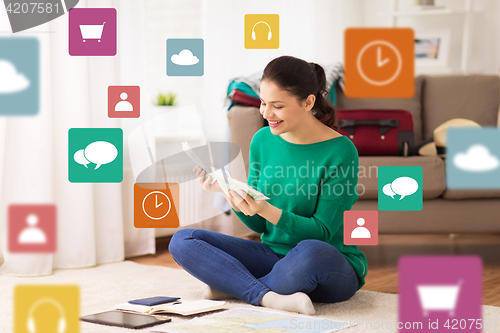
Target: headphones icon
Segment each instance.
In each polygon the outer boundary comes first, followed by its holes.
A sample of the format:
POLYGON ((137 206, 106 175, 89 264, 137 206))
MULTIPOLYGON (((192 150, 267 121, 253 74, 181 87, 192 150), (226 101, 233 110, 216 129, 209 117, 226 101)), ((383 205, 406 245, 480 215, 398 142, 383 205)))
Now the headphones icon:
POLYGON ((256 40, 256 35, 254 30, 256 25, 263 23, 267 25, 269 29, 267 40, 271 40, 272 36, 272 33, 271 28, 268 23, 267 23, 263 21, 258 21, 260 22, 255 23, 252 29, 252 39, 255 40, 256 40))
POLYGON ((33 314, 36 308, 42 304, 49 303, 53 305, 59 310, 60 316, 58 327, 58 333, 64 333, 66 329, 66 324, 65 313, 63 308, 60 303, 52 299, 48 298, 43 298, 34 303, 31 307, 29 311, 28 319, 27 324, 28 331, 31 333, 35 333, 37 332, 34 319, 33 314))

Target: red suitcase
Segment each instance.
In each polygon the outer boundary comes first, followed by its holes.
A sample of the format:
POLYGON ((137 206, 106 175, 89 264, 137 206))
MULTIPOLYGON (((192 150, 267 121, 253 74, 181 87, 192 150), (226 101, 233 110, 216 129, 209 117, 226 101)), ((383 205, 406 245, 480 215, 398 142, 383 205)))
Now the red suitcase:
POLYGON ((260 108, 261 103, 260 99, 246 94, 237 89, 234 89, 229 95, 229 96, 232 100, 241 104, 246 105, 252 106, 260 108))
POLYGON ((356 147, 360 156, 382 156, 393 155, 408 156, 413 149, 414 145, 414 137, 413 116, 411 112, 402 110, 366 109, 346 110, 336 109, 339 128, 338 132, 350 138, 356 147))

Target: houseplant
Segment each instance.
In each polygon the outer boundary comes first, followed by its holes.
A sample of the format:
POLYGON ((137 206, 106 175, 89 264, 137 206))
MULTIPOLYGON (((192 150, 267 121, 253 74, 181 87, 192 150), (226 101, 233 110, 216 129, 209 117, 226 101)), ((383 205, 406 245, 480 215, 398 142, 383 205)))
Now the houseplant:
POLYGON ((175 112, 171 112, 175 107, 177 103, 177 93, 171 92, 163 93, 159 92, 156 97, 153 101, 154 109, 154 119, 155 117, 154 126, 155 134, 161 136, 171 132, 175 130, 177 122, 177 116, 175 112))
POLYGON ((155 106, 175 106, 176 104, 176 100, 177 94, 175 93, 170 92, 166 93, 158 93, 158 94, 155 101, 155 106))

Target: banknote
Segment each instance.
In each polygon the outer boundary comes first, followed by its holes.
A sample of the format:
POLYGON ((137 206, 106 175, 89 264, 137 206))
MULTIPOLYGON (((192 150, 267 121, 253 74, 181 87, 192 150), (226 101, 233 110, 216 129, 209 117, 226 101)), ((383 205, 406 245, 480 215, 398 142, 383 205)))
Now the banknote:
POLYGON ((228 195, 228 190, 230 189, 236 192, 242 191, 249 195, 254 200, 266 200, 270 198, 260 192, 252 188, 252 187, 245 183, 232 178, 228 172, 224 170, 226 176, 225 178, 222 169, 215 169, 206 165, 194 152, 185 140, 182 144, 183 151, 187 154, 194 163, 201 167, 205 171, 207 175, 211 176, 212 180, 211 183, 213 184, 216 180, 225 194, 228 195))

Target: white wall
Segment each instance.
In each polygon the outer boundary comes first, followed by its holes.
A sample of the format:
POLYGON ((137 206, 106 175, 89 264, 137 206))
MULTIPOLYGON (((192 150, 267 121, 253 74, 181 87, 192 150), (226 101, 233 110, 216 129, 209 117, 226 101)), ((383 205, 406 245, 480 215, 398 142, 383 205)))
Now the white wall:
MULTIPOLYGON (((473 0, 474 9, 479 12, 472 15, 468 67, 469 73, 481 73, 498 74, 500 67, 500 0, 473 0)), ((448 65, 455 70, 460 68, 461 45, 464 20, 464 15, 444 15, 428 17, 402 17, 398 19, 398 26, 408 26, 417 30, 451 29, 451 41, 448 65)), ((390 26, 390 21, 389 17, 377 15, 381 12, 389 12, 391 8, 391 0, 362 0, 362 23, 364 27, 375 26, 390 26)), ((436 5, 442 5, 457 10, 465 8, 465 0, 436 0, 436 5)), ((402 11, 413 3, 413 0, 399 0, 402 11)))
POLYGON ((154 98, 158 92, 167 92, 172 91, 178 94, 177 101, 179 106, 183 106, 195 104, 198 110, 201 110, 202 92, 202 77, 170 77, 166 75, 166 40, 170 38, 200 38, 202 34, 202 0, 133 0, 136 1, 144 1, 146 21, 145 26, 146 42, 145 46, 146 50, 147 76, 150 93, 149 99, 142 104, 152 105, 150 100, 154 98))
MULTIPOLYGON (((202 104, 206 133, 208 140, 223 140, 226 120, 226 111, 221 109, 228 84, 233 77, 250 75, 263 69, 268 62, 278 56, 287 54, 323 64, 327 64, 343 60, 344 28, 355 26, 373 27, 390 25, 390 19, 377 13, 390 11, 391 0, 278 0, 273 1, 259 0, 248 1, 214 0, 203 0, 202 29, 205 42, 205 70, 202 104), (280 47, 276 50, 248 50, 244 48, 244 15, 249 13, 275 13, 280 15, 280 47)), ((469 73, 479 73, 498 74, 500 67, 500 0, 473 0, 475 10, 479 12, 472 15, 468 67, 469 73)), ((401 17, 397 26, 411 26, 416 31, 446 29, 451 30, 451 36, 448 66, 455 70, 460 70, 462 37, 464 22, 464 15, 426 17, 401 17)), ((436 4, 456 9, 465 9, 465 0, 436 0, 436 4)), ((400 0, 400 5, 403 9, 413 4, 414 0, 400 0)))
POLYGON ((322 64, 329 64, 343 59, 343 30, 353 22, 359 22, 359 8, 361 0, 311 0, 306 2, 302 0, 277 0, 273 1, 263 0, 242 1, 220 0, 203 0, 203 26, 205 45, 205 66, 203 102, 204 118, 207 140, 224 140, 224 127, 227 122, 226 113, 222 108, 226 90, 231 79, 235 77, 249 75, 262 70, 269 61, 281 55, 292 55, 308 61, 312 61, 322 64), (280 14, 280 49, 244 49, 244 14, 280 14))

